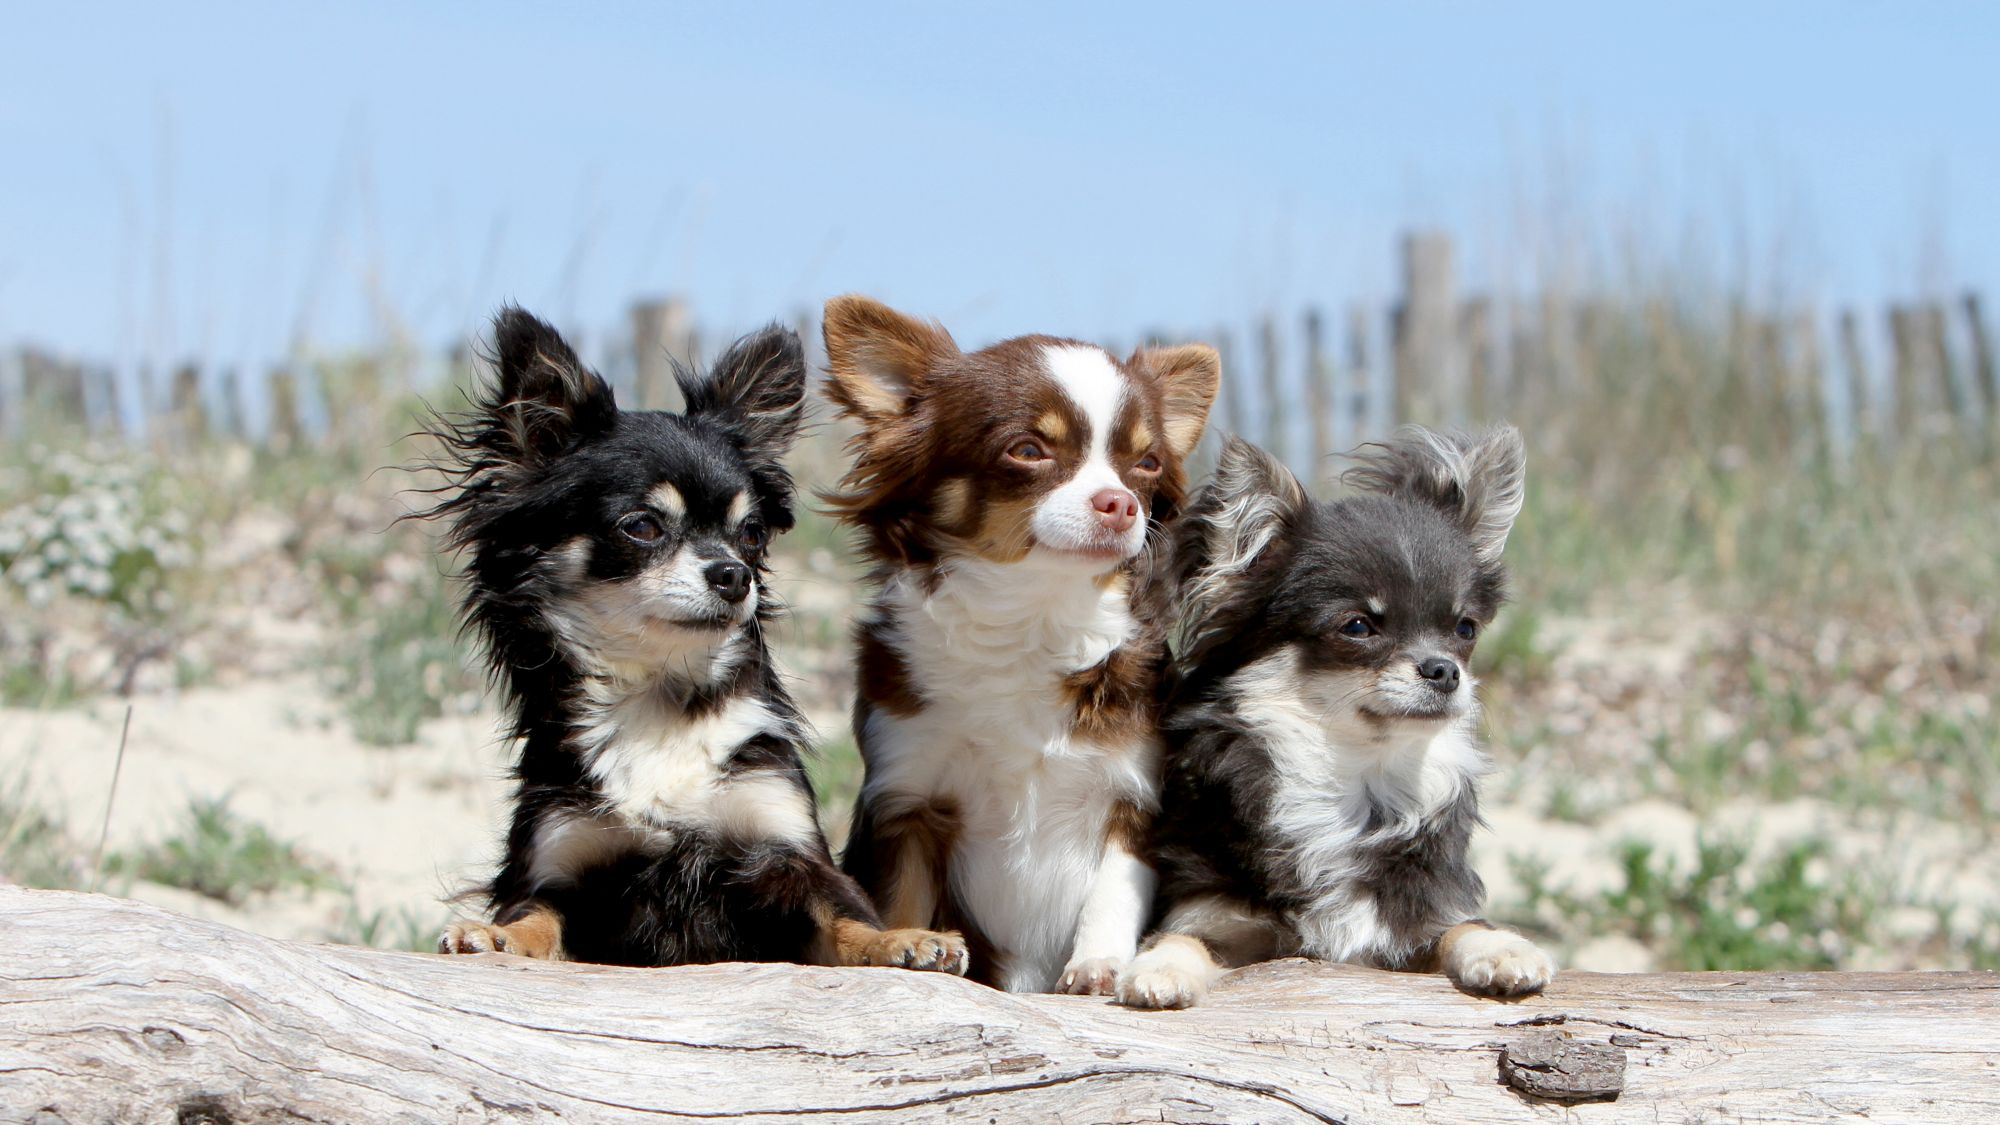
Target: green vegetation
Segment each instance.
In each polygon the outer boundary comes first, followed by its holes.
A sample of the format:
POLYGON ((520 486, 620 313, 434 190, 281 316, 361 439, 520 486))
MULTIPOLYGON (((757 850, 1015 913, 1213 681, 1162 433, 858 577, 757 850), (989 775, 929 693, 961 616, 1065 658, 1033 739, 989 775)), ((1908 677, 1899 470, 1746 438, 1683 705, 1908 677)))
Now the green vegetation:
POLYGON ((352 628, 340 638, 331 657, 332 685, 357 736, 371 745, 393 746, 415 741, 420 723, 454 710, 466 711, 477 705, 482 683, 472 664, 471 642, 460 638, 451 583, 429 559, 417 563, 408 581, 386 598, 354 606, 352 628))
POLYGON ((106 869, 117 874, 185 889, 238 906, 250 896, 293 886, 315 889, 329 885, 330 875, 325 866, 308 859, 295 845, 274 836, 264 826, 243 820, 228 808, 227 799, 200 798, 190 803, 184 826, 175 834, 132 853, 107 857, 106 869))
POLYGON ((38 888, 75 889, 85 887, 91 875, 85 866, 89 855, 70 835, 62 823, 46 814, 28 800, 23 786, 16 782, 9 792, 0 793, 0 881, 38 888))
POLYGON ((449 919, 440 909, 404 904, 392 909, 386 906, 364 911, 351 885, 346 889, 347 901, 341 923, 326 935, 327 940, 335 943, 409 952, 434 952, 441 932, 449 919))
POLYGON ((1883 900, 1882 887, 1870 886, 1852 872, 1836 879, 1826 874, 1828 845, 1817 840, 1795 843, 1760 864, 1749 864, 1749 846, 1741 841, 1702 839, 1691 871, 1642 842, 1627 842, 1618 849, 1621 883, 1594 897, 1548 887, 1537 864, 1516 856, 1511 866, 1524 891, 1522 907, 1529 919, 1576 934, 1624 934, 1652 948, 1666 969, 1689 970, 1830 969, 1838 966, 1847 947, 1869 934, 1872 913, 1883 900))

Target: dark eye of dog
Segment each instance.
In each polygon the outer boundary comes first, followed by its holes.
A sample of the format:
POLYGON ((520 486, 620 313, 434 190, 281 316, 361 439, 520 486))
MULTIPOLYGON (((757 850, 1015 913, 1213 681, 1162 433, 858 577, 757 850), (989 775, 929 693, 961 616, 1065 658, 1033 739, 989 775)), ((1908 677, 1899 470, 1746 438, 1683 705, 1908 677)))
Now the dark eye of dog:
POLYGON ((635 513, 624 518, 618 525, 620 531, 628 537, 637 542, 650 545, 659 541, 665 534, 663 527, 655 517, 646 513, 635 513))
POLYGON ((1456 630, 1458 636, 1468 641, 1476 638, 1479 628, 1476 622, 1466 617, 1458 623, 1456 630))
POLYGON ((767 541, 767 533, 762 526, 754 524, 746 524, 738 530, 738 543, 745 552, 753 553, 762 549, 767 541))
POLYGON ((1156 473, 1161 471, 1162 466, 1158 457, 1152 453, 1148 453, 1137 462, 1136 469, 1146 473, 1156 473))
POLYGON ((1349 618, 1340 626, 1339 631, 1342 635, 1358 638, 1372 636, 1377 632, 1372 622, 1365 616, 1356 615, 1349 618))
POLYGON ((1047 454, 1038 442, 1031 440, 1024 440, 1017 443, 1009 449, 1008 456, 1015 460, 1023 462, 1037 462, 1047 459, 1047 454))

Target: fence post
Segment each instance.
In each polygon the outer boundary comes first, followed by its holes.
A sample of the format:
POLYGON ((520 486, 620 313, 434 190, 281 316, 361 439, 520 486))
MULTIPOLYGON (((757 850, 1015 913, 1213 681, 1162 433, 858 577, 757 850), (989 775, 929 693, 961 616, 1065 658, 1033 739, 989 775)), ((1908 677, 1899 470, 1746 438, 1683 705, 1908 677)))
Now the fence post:
POLYGON ((269 415, 266 441, 274 451, 281 453, 290 452, 298 447, 301 433, 298 386, 296 376, 285 366, 275 366, 268 373, 269 393, 269 415))
POLYGON ((1395 359, 1397 421, 1436 422, 1462 412, 1463 404, 1456 354, 1456 311, 1451 240, 1448 235, 1432 232, 1412 232, 1403 241, 1403 297, 1396 314, 1395 359))
POLYGON ((1287 418, 1283 400, 1280 347, 1277 328, 1273 317, 1265 316, 1258 324, 1260 379, 1263 401, 1263 447, 1282 464, 1292 465, 1290 445, 1285 425, 1287 418))
POLYGON ((637 301, 631 307, 631 314, 637 398, 640 409, 679 411, 683 405, 673 374, 673 360, 691 362, 689 317, 685 302, 678 296, 663 299, 637 301))
POLYGON ((1222 375, 1218 397, 1223 424, 1229 437, 1248 438, 1242 390, 1242 374, 1232 334, 1227 328, 1217 327, 1213 337, 1222 365, 1222 375))
POLYGON ((1962 296, 1961 305, 1971 347, 1971 372, 1975 393, 1981 402, 1983 421, 1990 432, 2000 428, 2000 418, 1996 418, 1996 411, 2000 411, 2000 373, 1996 372, 1994 351, 1980 296, 1976 291, 1968 291, 1962 296))
POLYGON ((1363 304, 1357 301, 1347 306, 1347 393, 1341 396, 1340 405, 1346 422, 1344 443, 1347 448, 1357 447, 1364 438, 1378 435, 1369 432, 1377 405, 1371 390, 1372 377, 1370 363, 1371 337, 1369 312, 1363 304))
POLYGON ((172 378, 170 408, 173 421, 171 441, 185 446, 199 444, 208 434, 208 419, 201 393, 199 369, 193 362, 186 362, 176 368, 172 378))
POLYGON ((1308 481, 1326 483, 1331 480, 1331 460, 1335 450, 1337 389, 1333 371, 1325 350, 1325 324, 1319 308, 1310 308, 1305 312, 1303 324, 1306 354, 1306 391, 1310 417, 1311 471, 1308 481))
POLYGON ((1460 307, 1458 322, 1459 348, 1464 361, 1464 399, 1453 410, 1454 417, 1462 418, 1468 416, 1480 422, 1491 418, 1495 361, 1492 304, 1486 296, 1467 298, 1460 307))
POLYGON ((1859 318, 1853 309, 1843 309, 1838 318, 1838 344, 1842 358, 1842 367, 1847 382, 1850 407, 1850 424, 1857 433, 1865 433, 1875 438, 1881 437, 1881 417, 1875 397, 1873 382, 1861 339, 1859 318))

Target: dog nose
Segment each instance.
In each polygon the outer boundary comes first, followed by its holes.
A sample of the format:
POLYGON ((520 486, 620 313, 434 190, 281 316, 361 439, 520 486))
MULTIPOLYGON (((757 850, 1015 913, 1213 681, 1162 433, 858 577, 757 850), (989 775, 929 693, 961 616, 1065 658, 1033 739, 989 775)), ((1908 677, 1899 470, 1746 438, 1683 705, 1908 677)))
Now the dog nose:
POLYGON ((1449 658, 1434 656, 1418 661, 1418 670, 1421 676, 1431 684, 1437 691, 1448 693, 1455 691, 1460 681, 1460 669, 1458 664, 1449 658))
POLYGON ((1092 497, 1092 505, 1104 526, 1115 533, 1122 533, 1128 530, 1137 522, 1140 512, 1136 495, 1123 489, 1108 488, 1099 491, 1092 497))
POLYGON ((741 602, 749 591, 752 577, 750 569, 742 563, 731 560, 713 562, 705 568, 704 574, 712 589, 727 602, 734 603, 741 602))

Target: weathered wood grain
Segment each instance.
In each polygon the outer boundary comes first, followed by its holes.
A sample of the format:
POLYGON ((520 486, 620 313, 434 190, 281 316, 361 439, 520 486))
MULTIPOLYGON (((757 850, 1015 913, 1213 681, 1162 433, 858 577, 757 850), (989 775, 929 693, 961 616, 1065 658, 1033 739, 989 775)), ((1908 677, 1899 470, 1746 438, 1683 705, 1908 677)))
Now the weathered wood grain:
POLYGON ((648 971, 533 963, 501 956, 447 958, 281 942, 101 896, 0 888, 0 1121, 89 1122, 849 1121, 1623 1122, 1628 1121, 2000 1121, 2000 974, 1566 974, 1546 996, 1506 1005, 1460 995, 1440 979, 1291 961, 1229 975, 1206 1006, 1183 1013, 1137 1013, 1089 998, 1007 996, 952 978, 898 971, 739 965, 648 971), (1624 1089, 1615 1101, 1571 1105, 1530 1100, 1499 1080, 1502 1046, 1548 1033, 1624 1050, 1624 1089))

